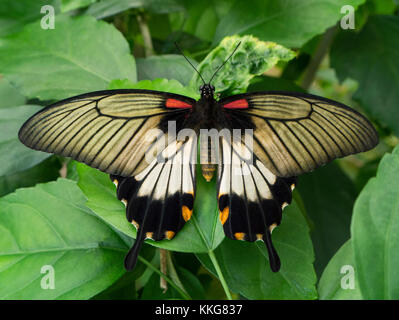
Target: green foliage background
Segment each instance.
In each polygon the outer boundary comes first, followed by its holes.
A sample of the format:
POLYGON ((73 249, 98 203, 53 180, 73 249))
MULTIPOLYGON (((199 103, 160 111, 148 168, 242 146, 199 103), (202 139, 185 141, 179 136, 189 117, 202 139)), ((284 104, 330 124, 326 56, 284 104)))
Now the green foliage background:
POLYGON ((0 299, 360 299, 399 299, 399 275, 396 271, 399 263, 399 149, 398 145, 399 123, 399 3, 393 0, 252 0, 250 6, 246 1, 182 0, 2 0, 0 4, 0 299), (284 209, 282 225, 273 232, 273 239, 282 260, 282 270, 275 274, 270 271, 264 246, 257 243, 247 243, 226 239, 217 216, 215 181, 208 183, 198 174, 198 190, 193 217, 172 241, 146 241, 134 272, 126 273, 123 267, 123 257, 134 240, 135 230, 125 219, 124 206, 116 199, 115 188, 107 175, 77 162, 28 149, 17 140, 18 129, 28 117, 49 103, 78 94, 102 89, 139 88, 173 92, 198 98, 199 78, 173 45, 175 40, 206 80, 232 51, 239 40, 243 43, 213 81, 219 96, 243 92, 270 90, 306 91, 340 101, 360 111, 373 121, 380 135, 380 144, 372 151, 338 160, 300 178, 292 205, 284 209), (355 30, 340 29, 341 9, 345 4, 355 7, 355 30), (39 11, 44 4, 55 7, 55 29, 43 30, 39 24, 44 15, 39 11), (51 264, 55 270, 55 290, 43 290, 41 267, 51 264), (353 266, 355 278, 355 289, 342 289, 342 266, 353 266), (158 248, 166 249, 167 276, 160 272, 160 252, 158 248), (159 284, 160 276, 167 282, 168 290, 164 293, 159 284))

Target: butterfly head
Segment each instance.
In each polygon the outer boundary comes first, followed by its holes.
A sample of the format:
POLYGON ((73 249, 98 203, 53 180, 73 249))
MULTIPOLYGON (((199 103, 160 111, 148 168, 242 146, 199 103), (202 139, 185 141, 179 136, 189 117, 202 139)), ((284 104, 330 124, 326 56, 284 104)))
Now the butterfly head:
POLYGON ((199 90, 201 94, 201 98, 212 98, 214 97, 215 87, 213 85, 209 84, 204 84, 200 86, 199 90))

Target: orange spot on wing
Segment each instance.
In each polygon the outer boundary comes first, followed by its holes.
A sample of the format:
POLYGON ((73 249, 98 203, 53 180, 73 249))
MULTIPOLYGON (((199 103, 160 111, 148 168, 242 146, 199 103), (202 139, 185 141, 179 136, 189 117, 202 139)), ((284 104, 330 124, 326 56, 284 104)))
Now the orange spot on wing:
POLYGON ((222 224, 223 226, 224 224, 228 218, 229 214, 229 207, 225 207, 222 212, 221 210, 220 213, 219 217, 222 224))
POLYGON ((166 231, 165 234, 166 238, 169 240, 173 238, 175 234, 175 232, 171 231, 166 231))
POLYGON ((190 220, 192 214, 192 210, 191 210, 186 206, 182 206, 182 213, 183 219, 187 222, 189 220, 190 220))
POLYGON ((234 234, 234 235, 237 240, 244 240, 245 234, 246 233, 239 232, 237 233, 234 234))
POLYGON ((135 227, 138 231, 139 228, 139 224, 134 220, 133 219, 131 223, 135 226, 135 227))
POLYGON ((153 232, 146 232, 146 238, 148 238, 152 239, 153 237, 153 232))
POLYGON ((224 108, 231 109, 244 109, 249 107, 248 103, 246 99, 238 99, 240 100, 236 100, 223 105, 224 108))
POLYGON ((180 100, 174 99, 167 99, 166 102, 166 107, 169 108, 191 108, 192 106, 191 104, 184 102, 180 100))

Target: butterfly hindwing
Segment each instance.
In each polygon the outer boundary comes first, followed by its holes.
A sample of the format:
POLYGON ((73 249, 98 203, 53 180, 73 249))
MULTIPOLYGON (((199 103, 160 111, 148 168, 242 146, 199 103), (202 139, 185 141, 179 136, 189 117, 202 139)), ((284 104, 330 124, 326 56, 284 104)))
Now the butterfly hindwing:
POLYGON ((296 176, 310 171, 336 158, 368 150, 374 147, 378 142, 378 136, 374 128, 368 120, 359 113, 340 103, 327 99, 308 94, 281 92, 257 92, 227 97, 219 102, 227 117, 234 123, 242 127, 253 129, 253 151, 262 162, 276 175, 282 177, 296 176))
POLYGON ((111 174, 123 176, 132 176, 144 169, 146 165, 143 161, 146 153, 160 135, 166 134, 167 121, 172 118, 177 122, 177 126, 181 125, 185 117, 195 103, 193 99, 179 95, 147 90, 126 89, 95 92, 78 96, 58 102, 45 108, 34 115, 21 127, 19 134, 20 140, 30 148, 69 157, 111 174))
POLYGON ((183 226, 191 217, 193 208, 195 189, 195 163, 197 148, 197 140, 195 136, 189 136, 183 141, 176 141, 169 144, 142 172, 135 176, 126 178, 111 175, 111 178, 117 186, 117 196, 126 206, 126 212, 127 220, 133 224, 137 230, 136 242, 126 257, 125 262, 126 269, 131 270, 136 263, 138 253, 144 239, 151 239, 158 241, 165 239, 172 239, 183 226))
POLYGON ((264 241, 268 250, 271 267, 273 271, 278 271, 280 267, 280 261, 271 241, 271 232, 281 221, 283 208, 292 201, 292 190, 295 185, 295 178, 283 178, 275 176, 251 151, 242 141, 230 141, 222 137, 220 141, 220 155, 218 179, 218 201, 220 220, 223 225, 226 236, 232 239, 249 241, 251 242, 259 240, 264 241))

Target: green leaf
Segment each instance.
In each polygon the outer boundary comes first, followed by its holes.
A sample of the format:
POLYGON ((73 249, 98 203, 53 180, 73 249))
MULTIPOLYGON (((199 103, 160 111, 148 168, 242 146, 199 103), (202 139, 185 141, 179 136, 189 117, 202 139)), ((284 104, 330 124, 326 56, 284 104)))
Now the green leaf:
POLYGON ((329 27, 334 25, 343 16, 340 12, 342 6, 347 5, 351 5, 356 8, 366 0, 340 0, 336 1, 324 0, 307 0, 303 1, 291 0, 252 0, 250 4, 244 1, 237 0, 220 22, 215 34, 214 43, 217 43, 226 36, 237 34, 241 35, 250 34, 262 40, 273 41, 288 47, 300 47, 313 37, 324 32, 329 27))
MULTIPOLYGON (((238 37, 238 36, 226 37, 215 49, 210 52, 197 68, 206 82, 210 81, 213 74, 232 53, 240 41, 241 43, 233 55, 222 68, 217 73, 211 83, 215 86, 217 92, 223 92, 223 94, 233 94, 245 92, 252 78, 263 73, 275 65, 278 61, 287 61, 295 57, 294 52, 275 43, 259 41, 258 39, 251 36, 238 37)), ((201 78, 195 73, 190 83, 193 88, 199 88, 202 83, 201 78)))
POLYGON ((108 89, 143 89, 159 91, 168 92, 187 96, 195 99, 199 99, 199 92, 189 87, 184 87, 181 83, 174 79, 170 80, 164 79, 144 80, 134 83, 129 80, 125 79, 121 80, 117 79, 110 82, 108 89))
MULTIPOLYGON (((189 82, 192 76, 195 71, 185 59, 182 55, 175 55, 169 54, 171 55, 166 55, 152 56, 145 58, 140 58, 136 60, 137 66, 138 80, 153 80, 157 78, 174 79, 178 81, 184 85, 188 85, 189 82)), ((194 60, 190 59, 191 62, 195 67, 197 64, 194 60)))
POLYGON ((87 16, 76 18, 70 18, 63 16, 57 16, 55 30, 42 30, 38 24, 31 24, 27 26, 20 32, 0 40, 0 69, 6 79, 18 88, 25 96, 45 100, 60 99, 78 94, 107 88, 108 84, 112 79, 121 78, 126 78, 132 81, 136 81, 136 70, 134 58, 130 54, 130 50, 128 44, 121 34, 111 25, 87 16))
POLYGON ((247 89, 247 92, 266 91, 275 90, 279 91, 279 90, 295 92, 305 92, 305 90, 297 85, 293 82, 289 80, 282 78, 277 78, 266 76, 260 76, 254 78, 251 82, 247 89))
POLYGON ((195 1, 187 0, 179 1, 185 9, 185 12, 171 15, 170 19, 175 30, 179 30, 193 35, 203 40, 210 42, 212 41, 217 27, 221 19, 228 11, 232 4, 232 1, 220 0, 216 1, 210 0, 195 1))
POLYGON ((66 12, 74 10, 83 8, 88 6, 96 2, 98 0, 62 0, 61 3, 61 12, 66 12))
POLYGON ((33 186, 38 183, 42 183, 50 181, 55 180, 59 177, 59 171, 61 167, 61 164, 59 159, 55 157, 50 157, 50 158, 33 167, 29 169, 12 174, 5 175, 0 177, 0 197, 12 192, 19 188, 25 187, 29 187, 33 186))
POLYGON ((323 272, 320 280, 318 286, 319 300, 358 300, 362 299, 362 296, 357 279, 357 273, 351 240, 348 240, 337 252, 332 258, 323 272), (351 276, 352 271, 353 273, 354 288, 348 287, 346 281, 352 281, 345 278, 345 276, 351 276), (342 281, 343 283, 346 286, 342 286, 342 281))
POLYGON ((150 12, 159 13, 165 13, 182 10, 183 8, 179 5, 177 1, 173 0, 104 0, 96 3, 90 6, 86 13, 93 16, 98 19, 103 19, 117 14, 130 9, 137 8, 144 8, 150 12))
POLYGON ((396 9, 395 0, 369 0, 369 2, 371 6, 373 9, 373 13, 376 14, 394 14, 394 13, 396 9))
POLYGON ((382 159, 378 168, 377 176, 369 181, 366 186, 362 191, 355 204, 351 230, 355 260, 360 288, 365 299, 399 299, 399 276, 397 269, 399 262, 399 235, 397 231, 399 228, 399 145, 394 150, 392 154, 386 154, 382 159))
POLYGON ((383 124, 387 126, 397 135, 399 135, 399 114, 397 106, 399 105, 399 93, 398 89, 399 85, 399 42, 397 41, 399 32, 399 17, 395 16, 371 16, 364 27, 359 33, 349 32, 342 32, 336 37, 331 50, 331 65, 335 69, 340 80, 342 81, 348 77, 355 79, 359 82, 359 86, 353 97, 354 99, 359 101, 364 108, 374 117, 383 124))
MULTIPOLYGON (((217 210, 216 197, 210 197, 209 194, 216 194, 216 184, 213 182, 207 183, 203 177, 197 174, 197 194, 194 206, 194 212, 192 218, 185 225, 181 231, 171 240, 154 241, 150 240, 145 241, 154 246, 174 251, 189 252, 206 252, 217 247, 224 238, 222 227, 218 220, 217 210)), ((130 237, 136 238, 136 229, 126 220, 125 207, 116 197, 116 189, 108 175, 80 163, 77 166, 77 171, 79 175, 79 186, 82 190, 88 199, 87 205, 99 217, 114 228, 130 237)))
POLYGON ((23 95, 20 94, 14 87, 9 84, 9 82, 0 76, 0 109, 9 107, 22 105, 25 104, 26 100, 23 95))
POLYGON ((113 283, 124 273, 123 264, 123 259, 127 249, 125 244, 115 232, 91 213, 84 205, 86 199, 74 181, 63 179, 57 181, 38 185, 32 188, 20 189, 15 193, 6 196, 0 199, 0 227, 2 235, 0 241, 0 299, 86 299, 102 291, 113 283), (42 289, 41 282, 45 274, 41 274, 42 266, 52 266, 54 270, 54 289, 42 289))
POLYGON ((145 0, 105 0, 95 3, 90 6, 86 12, 86 14, 94 16, 97 19, 103 19, 107 17, 112 16, 119 13, 129 9, 143 7, 145 3, 145 0))
MULTIPOLYGON (((270 269, 267 252, 264 244, 260 242, 255 243, 233 240, 226 238, 218 248, 214 251, 228 285, 231 290, 244 296, 249 299, 316 299, 317 295, 315 286, 316 276, 312 265, 314 258, 312 244, 309 234, 309 229, 305 219, 294 201, 290 206, 285 209, 283 215, 283 220, 280 226, 273 231, 273 242, 280 257, 282 266, 279 272, 273 273, 270 269)), ((206 268, 216 275, 214 268, 208 256, 203 254, 196 254, 206 268)))
POLYGON ((13 174, 25 170, 34 166, 50 156, 49 154, 32 150, 22 144, 18 138, 18 132, 22 124, 33 114, 41 109, 41 106, 29 105, 0 109, 0 176, 13 174))
MULTIPOLYGON (((118 280, 105 290, 93 297, 92 299, 97 300, 129 300, 137 298, 136 285, 135 283, 138 278, 142 276, 147 269, 147 266, 139 261, 134 270, 129 272, 125 272, 118 280)), ((144 244, 140 252, 140 256, 148 261, 152 260, 155 254, 155 248, 151 246, 144 244)))
POLYGON ((49 5, 54 6, 55 12, 59 12, 59 0, 20 0, 16 1, 10 0, 2 0, 0 3, 0 36, 4 36, 18 31, 26 24, 37 20, 36 26, 40 28, 40 20, 45 14, 41 13, 42 6, 49 5))
POLYGON ((311 234, 316 257, 315 266, 316 271, 319 277, 329 261, 346 240, 350 239, 350 225, 352 213, 352 209, 357 195, 356 189, 353 183, 335 162, 318 169, 314 172, 301 176, 298 182, 298 190, 304 202, 307 214, 312 222, 312 230, 311 234))

